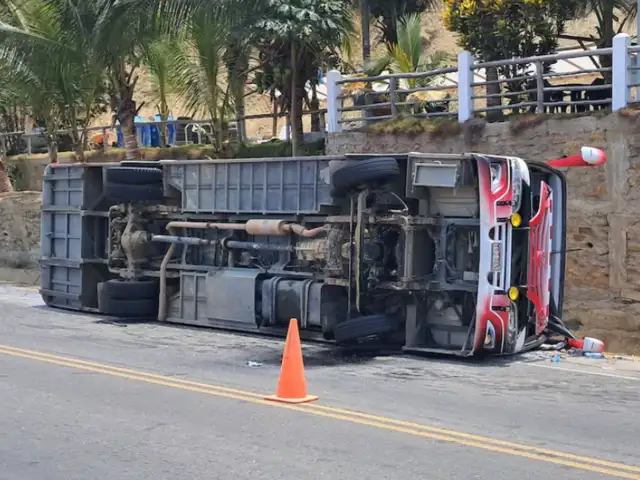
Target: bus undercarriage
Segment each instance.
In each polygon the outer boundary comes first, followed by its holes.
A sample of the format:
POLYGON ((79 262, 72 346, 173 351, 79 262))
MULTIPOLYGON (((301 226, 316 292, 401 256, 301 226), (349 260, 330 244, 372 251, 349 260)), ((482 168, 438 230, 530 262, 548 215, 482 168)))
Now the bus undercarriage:
POLYGON ((297 318, 303 337, 320 339, 346 346, 376 341, 411 352, 439 352, 466 356, 479 353, 506 354, 533 348, 546 339, 546 324, 540 329, 540 304, 555 326, 561 317, 565 251, 551 255, 564 240, 559 237, 552 246, 552 227, 564 236, 567 189, 562 174, 552 168, 511 158, 476 154, 446 155, 413 153, 401 155, 181 161, 49 166, 44 178, 41 294, 48 305, 121 317, 142 317, 167 322, 284 335, 290 319, 297 318), (531 260, 532 231, 536 212, 541 209, 540 185, 550 185, 555 204, 546 224, 549 245, 532 253, 536 258, 548 255, 547 270, 531 260), (550 277, 543 305, 528 294, 530 271, 550 277))

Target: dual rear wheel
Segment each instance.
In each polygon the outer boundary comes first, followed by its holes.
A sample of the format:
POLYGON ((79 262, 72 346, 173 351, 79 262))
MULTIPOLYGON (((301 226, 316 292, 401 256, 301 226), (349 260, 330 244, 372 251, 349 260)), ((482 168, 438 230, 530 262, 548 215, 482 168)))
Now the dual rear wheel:
POLYGON ((128 280, 114 279, 98 284, 98 307, 100 312, 104 315, 123 318, 157 318, 159 297, 159 290, 158 281, 154 279, 146 279, 128 280))

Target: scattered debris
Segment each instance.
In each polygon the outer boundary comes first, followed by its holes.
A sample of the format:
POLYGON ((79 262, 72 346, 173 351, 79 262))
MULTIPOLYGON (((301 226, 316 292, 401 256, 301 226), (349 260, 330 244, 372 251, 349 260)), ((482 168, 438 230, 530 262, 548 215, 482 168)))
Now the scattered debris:
POLYGON ((560 362, 561 358, 561 354, 560 353, 556 353, 551 359, 551 362, 556 363, 560 362))
POLYGON ((605 358, 613 360, 617 360, 632 361, 637 361, 635 357, 631 356, 622 355, 616 354, 605 354, 605 358))
POLYGON ((247 366, 252 367, 259 367, 263 365, 262 362, 250 361, 248 361, 247 364, 247 366))
POLYGON ((108 319, 102 319, 95 322, 98 324, 104 324, 127 328, 127 325, 121 321, 114 320, 108 319))

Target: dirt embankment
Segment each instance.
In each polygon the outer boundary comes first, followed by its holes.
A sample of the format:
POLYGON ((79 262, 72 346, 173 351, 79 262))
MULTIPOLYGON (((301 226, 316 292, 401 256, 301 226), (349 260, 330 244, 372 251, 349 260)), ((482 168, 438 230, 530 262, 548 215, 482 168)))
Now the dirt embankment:
POLYGON ((0 195, 0 265, 15 268, 36 268, 39 254, 40 234, 40 214, 41 192, 16 192, 0 195))
POLYGON ((37 285, 39 278, 38 262, 40 239, 40 214, 41 192, 28 191, 4 194, 0 194, 0 282, 7 282, 24 285, 37 285))

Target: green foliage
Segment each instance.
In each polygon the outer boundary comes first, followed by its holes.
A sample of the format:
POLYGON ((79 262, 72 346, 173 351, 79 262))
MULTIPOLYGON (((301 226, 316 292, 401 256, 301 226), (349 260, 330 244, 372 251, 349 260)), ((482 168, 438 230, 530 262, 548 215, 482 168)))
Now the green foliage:
POLYGON ((596 20, 595 33, 591 37, 600 48, 611 47, 613 39, 616 34, 621 33, 625 30, 630 22, 636 18, 637 12, 637 4, 636 0, 581 0, 579 3, 578 15, 582 17, 593 14, 596 20))
MULTIPOLYGON (((581 0, 446 0, 446 6, 443 16, 446 29, 460 34, 460 45, 482 61, 493 61, 514 58, 553 54, 558 47, 558 37, 565 32, 566 23, 577 16, 581 0)), ((520 63, 487 69, 487 80, 497 80, 499 74, 506 78, 517 79, 506 85, 510 104, 518 104, 524 99, 528 98, 526 91, 532 89, 531 81, 521 79, 531 74, 530 65, 520 63)), ((500 105, 500 85, 495 83, 487 86, 487 93, 494 96, 488 99, 489 106, 500 105)), ((542 64, 544 71, 550 71, 552 62, 542 64)), ((500 112, 492 112, 490 116, 495 115, 500 119, 500 112)))
POLYGON ((61 128, 70 128, 73 142, 80 151, 83 139, 78 131, 85 132, 87 127, 95 117, 106 110, 106 85, 103 66, 93 47, 94 26, 98 20, 98 12, 91 8, 95 2, 43 0, 25 0, 18 2, 2 0, 6 12, 0 23, 0 62, 4 62, 4 70, 11 70, 10 86, 38 123, 44 125, 48 134, 49 149, 55 156, 56 142, 56 132, 61 128))
MULTIPOLYGON (((240 145, 234 152, 234 158, 268 158, 287 157, 291 156, 292 150, 291 142, 286 142, 276 139, 267 142, 244 145, 240 145)), ((300 154, 308 156, 323 155, 325 152, 325 140, 321 139, 317 141, 305 143, 302 147, 300 154)))
POLYGON ((255 77, 254 82, 260 92, 269 92, 274 99, 277 91, 281 96, 281 107, 283 111, 289 111, 292 97, 296 95, 299 111, 295 113, 298 118, 297 125, 301 126, 301 105, 309 102, 303 87, 309 82, 317 84, 319 69, 329 69, 335 67, 339 61, 338 50, 344 43, 345 38, 352 33, 351 12, 347 0, 265 0, 264 9, 261 13, 262 18, 256 21, 252 29, 252 38, 259 52, 260 68, 255 77), (295 93, 292 86, 292 74, 295 69, 297 76, 295 93), (294 57, 292 59, 292 50, 295 46, 294 57))
MULTIPOLYGON (((412 14, 400 20, 397 30, 397 43, 387 44, 387 54, 365 66, 365 72, 371 76, 376 76, 387 70, 393 73, 409 73, 426 72, 443 67, 453 60, 446 52, 438 52, 430 56, 424 54, 425 47, 430 43, 433 37, 426 37, 422 36, 421 15, 412 14)), ((413 78, 407 80, 407 88, 426 87, 430 82, 431 78, 413 78)))
POLYGON ((491 61, 517 57, 525 57, 548 54, 556 51, 559 34, 564 33, 567 22, 575 18, 581 0, 446 0, 446 7, 443 17, 447 29, 460 35, 460 45, 471 52, 478 58, 484 61, 491 61))
POLYGON ((228 85, 224 85, 224 57, 230 36, 231 25, 226 21, 225 12, 221 9, 205 9, 195 15, 178 44, 173 62, 174 78, 173 82, 176 86, 176 91, 182 98, 192 114, 205 114, 207 118, 213 121, 215 133, 215 144, 220 149, 222 145, 222 122, 228 120, 229 104, 229 92, 228 85))
POLYGON ((424 119, 413 117, 408 117, 395 120, 389 120, 372 123, 366 129, 367 132, 378 134, 390 134, 395 135, 400 134, 412 136, 422 134, 428 134, 433 138, 440 138, 458 135, 462 132, 462 127, 460 123, 454 120, 444 118, 424 119))

